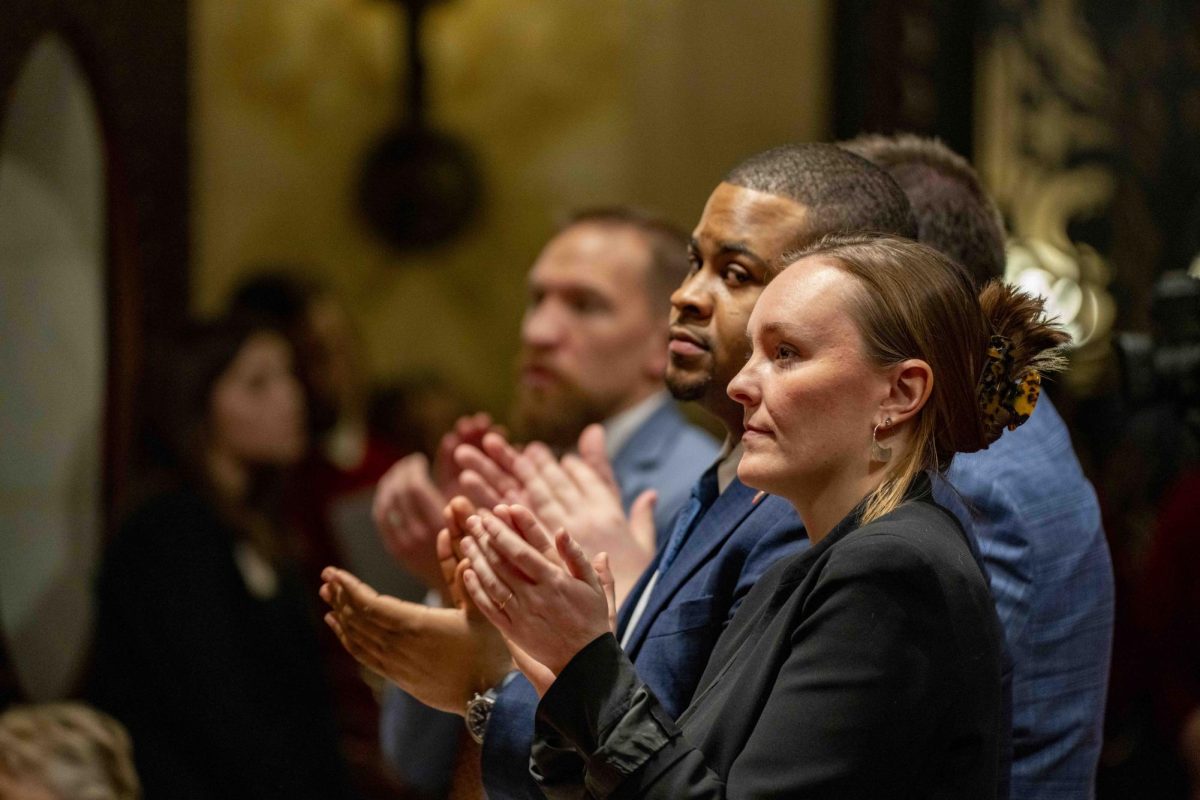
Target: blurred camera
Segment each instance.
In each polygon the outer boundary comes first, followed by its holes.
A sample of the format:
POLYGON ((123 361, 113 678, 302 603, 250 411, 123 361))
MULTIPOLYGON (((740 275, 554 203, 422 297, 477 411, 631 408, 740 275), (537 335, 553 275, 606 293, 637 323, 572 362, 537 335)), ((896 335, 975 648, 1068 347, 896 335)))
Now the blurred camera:
POLYGON ((1114 334, 1113 342, 1120 367, 1123 394, 1135 408, 1164 404, 1175 406, 1193 431, 1200 431, 1200 279, 1182 271, 1168 271, 1153 285, 1151 301, 1152 333, 1121 332, 1114 334))

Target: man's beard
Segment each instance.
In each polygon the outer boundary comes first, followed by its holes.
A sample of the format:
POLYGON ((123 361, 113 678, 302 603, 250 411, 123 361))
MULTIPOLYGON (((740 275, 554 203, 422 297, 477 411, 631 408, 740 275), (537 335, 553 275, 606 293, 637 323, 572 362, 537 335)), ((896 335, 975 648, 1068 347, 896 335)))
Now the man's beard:
POLYGON ((602 422, 614 413, 613 403, 590 397, 574 384, 562 382, 549 391, 543 389, 519 388, 512 416, 512 422, 516 438, 522 441, 541 441, 560 453, 574 448, 581 431, 589 424, 602 422))
POLYGON ((668 365, 665 376, 665 381, 667 388, 675 400, 683 402, 688 401, 699 401, 705 397, 713 383, 714 377, 713 372, 709 370, 701 374, 692 374, 682 371, 675 371, 668 365))

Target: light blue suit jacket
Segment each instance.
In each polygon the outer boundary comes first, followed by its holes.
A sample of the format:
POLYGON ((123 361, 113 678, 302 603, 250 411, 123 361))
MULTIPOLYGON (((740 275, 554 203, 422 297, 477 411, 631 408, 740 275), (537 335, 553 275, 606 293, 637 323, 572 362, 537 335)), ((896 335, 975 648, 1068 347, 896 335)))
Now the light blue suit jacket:
MULTIPOLYGON (((622 503, 626 509, 645 490, 654 489, 659 493, 654 516, 660 543, 671 531, 670 523, 688 498, 692 485, 720 450, 713 438, 686 420, 674 402, 666 402, 652 413, 634 432, 613 458, 612 467, 621 487, 622 503)), ((381 743, 385 756, 409 785, 425 794, 436 797, 446 793, 463 724, 462 717, 428 708, 395 686, 388 686, 384 693, 380 724, 381 743)), ((528 735, 521 764, 527 764, 533 726, 533 715, 531 710, 527 721, 528 735)), ((523 678, 519 680, 532 694, 532 688, 523 678)))
POLYGON ((1096 496, 1074 453, 1067 428, 1048 397, 1043 395, 1032 417, 1017 430, 1006 432, 985 451, 956 456, 945 482, 935 486, 935 498, 958 516, 965 529, 974 537, 983 560, 1013 662, 1013 753, 1011 796, 1025 800, 1083 800, 1094 796, 1095 773, 1100 752, 1112 635, 1114 591, 1112 568, 1096 496))

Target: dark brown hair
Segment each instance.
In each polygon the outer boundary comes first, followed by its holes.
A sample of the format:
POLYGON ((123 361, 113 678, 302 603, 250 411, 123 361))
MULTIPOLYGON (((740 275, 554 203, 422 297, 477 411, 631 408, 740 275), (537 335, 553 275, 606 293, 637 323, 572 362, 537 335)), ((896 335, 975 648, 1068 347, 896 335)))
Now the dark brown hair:
POLYGON ((253 469, 248 495, 234 502, 220 494, 212 480, 207 459, 214 387, 252 338, 262 334, 272 334, 287 342, 287 338, 271 319, 246 315, 233 315, 210 320, 187 322, 152 347, 138 397, 140 407, 139 460, 134 469, 140 486, 138 501, 161 491, 187 487, 209 500, 234 533, 247 539, 263 555, 274 560, 281 555, 281 540, 275 528, 278 515, 277 507, 283 474, 278 467, 260 466, 253 469))
POLYGON ((1061 347, 1070 337, 1045 317, 1041 300, 998 282, 989 283, 978 295, 966 271, 934 248, 896 237, 872 236, 829 236, 789 256, 790 263, 816 255, 853 276, 861 288, 851 300, 849 311, 861 335, 867 358, 882 368, 914 357, 928 363, 935 377, 929 400, 916 416, 909 453, 891 464, 888 476, 868 503, 865 522, 894 510, 919 471, 947 469, 955 453, 985 449, 1000 433, 989 434, 984 425, 978 387, 990 336, 998 334, 1010 338, 1012 361, 1007 380, 1015 381, 1031 366, 1046 374, 1062 367, 1061 347))
POLYGON ((846 149, 863 157, 887 171, 896 181, 909 200, 918 226, 917 239, 949 256, 967 269, 978 287, 982 287, 988 280, 1003 278, 1005 266, 1005 236, 1003 219, 994 201, 984 189, 975 171, 968 162, 937 139, 905 134, 890 136, 867 134, 841 144, 846 149))

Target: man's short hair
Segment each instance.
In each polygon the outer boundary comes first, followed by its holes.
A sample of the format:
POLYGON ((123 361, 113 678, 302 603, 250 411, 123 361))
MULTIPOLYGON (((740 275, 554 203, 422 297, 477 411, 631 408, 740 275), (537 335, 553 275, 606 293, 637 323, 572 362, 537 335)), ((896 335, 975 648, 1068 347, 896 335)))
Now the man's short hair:
POLYGON ((585 224, 632 229, 642 237, 649 250, 650 266, 647 276, 647 292, 652 305, 666 309, 671 295, 683 280, 689 270, 688 251, 688 236, 684 230, 667 220, 636 208, 627 206, 609 206, 583 209, 572 213, 559 228, 558 233, 575 226, 585 224))
POLYGON ((937 139, 905 134, 890 136, 862 135, 841 145, 847 149, 878 165, 890 173, 908 197, 918 224, 918 239, 957 261, 967 269, 979 287, 991 279, 1003 278, 1005 265, 1005 236, 1003 219, 995 203, 984 189, 975 171, 968 162, 937 139))
POLYGON ((887 173, 869 161, 834 145, 819 143, 794 143, 771 149, 750 157, 732 169, 724 178, 724 182, 744 188, 784 197, 805 206, 809 211, 803 240, 792 243, 797 246, 830 234, 871 233, 891 234, 912 238, 917 236, 917 226, 905 194, 887 173))

